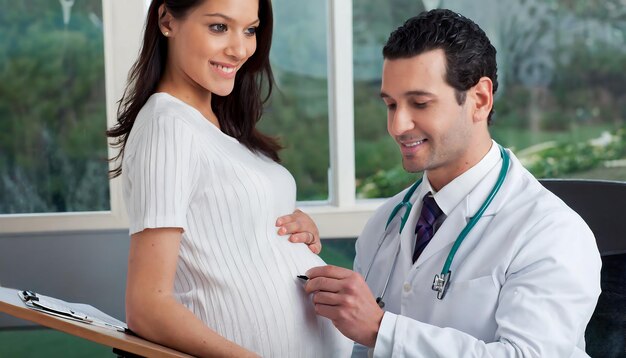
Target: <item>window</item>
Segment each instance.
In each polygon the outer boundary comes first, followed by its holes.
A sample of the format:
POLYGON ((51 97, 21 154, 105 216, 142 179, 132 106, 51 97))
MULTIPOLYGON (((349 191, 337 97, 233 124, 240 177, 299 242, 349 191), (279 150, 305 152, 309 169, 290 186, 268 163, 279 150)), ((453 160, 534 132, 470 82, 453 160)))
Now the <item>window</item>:
POLYGON ((393 196, 416 180, 417 175, 407 173, 403 170, 397 145, 387 132, 386 119, 386 108, 380 97, 380 90, 383 60, 382 49, 391 31, 401 25, 412 14, 417 14, 423 10, 422 2, 410 1, 399 1, 383 2, 366 0, 368 1, 353 1, 353 26, 354 46, 353 51, 355 139, 356 191, 359 198, 379 198, 393 196))
POLYGON ((106 159, 112 155, 104 136, 105 129, 115 122, 116 102, 121 96, 128 71, 136 56, 143 21, 136 21, 145 11, 143 3, 92 0, 72 1, 63 0, 57 1, 32 0, 19 2, 0 1, 5 9, 0 16, 3 24, 0 30, 0 232, 7 233, 42 231, 121 228, 125 226, 123 202, 117 180, 109 181, 107 175, 108 165, 106 159))
MULTIPOLYGON (((283 162, 297 179, 299 205, 314 217, 324 238, 355 238, 369 217, 386 196, 397 193, 417 178, 401 169, 398 150, 386 131, 385 108, 378 95, 382 62, 381 49, 390 32, 412 15, 431 7, 449 7, 475 20, 487 33, 498 50, 500 88, 496 97, 496 117, 491 130, 495 139, 513 150, 538 177, 570 177, 626 180, 626 75, 622 72, 626 57, 626 30, 621 1, 518 0, 511 2, 484 0, 470 3, 461 1, 363 0, 274 0, 275 32, 271 59, 278 84, 260 128, 267 133, 280 136, 286 148, 282 153, 283 162)), ((127 74, 138 52, 147 1, 34 1, 6 4, 0 35, 0 160, 0 232, 17 232, 112 228, 125 228, 125 211, 119 181, 103 178, 105 153, 103 130, 115 123, 116 101, 122 96, 127 74), (76 81, 61 88, 85 100, 70 102, 61 90, 34 89, 23 96, 11 86, 49 86, 77 78, 90 85, 76 86, 76 81), (77 55, 72 60, 60 57, 63 34, 71 34, 73 42, 66 47, 77 55), (38 75, 18 76, 28 72, 9 70, 8 63, 21 56, 27 60, 20 65, 38 75), (33 116, 35 102, 44 104, 55 115, 33 116), (63 7, 69 8, 69 25, 65 26, 63 7), (41 205, 34 195, 42 192, 47 194, 41 205), (45 31, 43 37, 28 38, 35 31, 45 31), (51 194, 59 188, 65 186, 65 194, 51 194), (35 62, 42 53, 47 55, 45 62, 35 62), (12 112, 28 117, 25 121, 12 112), (43 184, 29 184, 36 179, 43 184)))
POLYGON ((345 238, 343 239, 324 239, 322 250, 319 256, 328 264, 351 269, 353 268, 353 262, 355 255, 355 246, 356 238, 345 238))
POLYGON ((274 91, 271 103, 259 125, 264 132, 279 136, 285 149, 280 153, 283 163, 296 178, 298 187, 297 200, 328 200, 328 179, 329 157, 327 35, 327 8, 324 1, 288 0, 276 0, 272 2, 275 22, 271 54, 271 63, 277 86, 274 91))
POLYGON ((5 5, 0 41, 1 52, 0 63, 2 78, 0 85, 0 194, 4 199, 0 203, 0 214, 39 213, 109 210, 109 191, 107 175, 107 144, 101 133, 106 124, 106 115, 102 8, 99 0, 82 1, 40 2, 36 6, 30 2, 14 2, 5 5))
POLYGON ((378 97, 382 59, 381 50, 390 32, 399 26, 410 16, 435 7, 449 8, 471 18, 483 28, 497 49, 499 85, 495 101, 496 114, 490 131, 495 140, 512 149, 528 169, 539 178, 551 177, 626 180, 626 76, 623 69, 626 58, 626 20, 623 15, 623 2, 616 0, 609 1, 521 0, 501 2, 488 0, 470 2, 458 1, 421 1, 395 0, 388 2, 366 0, 353 2, 354 22, 354 66, 356 175, 358 197, 388 197, 406 187, 415 180, 415 176, 406 174, 401 167, 397 148, 386 132, 385 109, 378 97))

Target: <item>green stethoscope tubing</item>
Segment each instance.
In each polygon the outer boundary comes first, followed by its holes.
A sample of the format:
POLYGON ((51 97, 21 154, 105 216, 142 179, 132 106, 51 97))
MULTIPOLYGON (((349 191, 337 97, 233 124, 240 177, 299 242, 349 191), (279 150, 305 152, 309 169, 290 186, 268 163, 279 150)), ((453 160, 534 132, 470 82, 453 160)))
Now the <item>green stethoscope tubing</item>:
MULTIPOLYGON (((449 274, 452 263, 458 249, 468 234, 480 219, 499 191, 506 178, 510 162, 510 156, 502 146, 499 146, 500 154, 503 161, 496 183, 487 197, 479 209, 460 233, 454 243, 448 255, 441 272, 442 276, 449 274)), ((386 230, 401 208, 406 207, 405 213, 401 218, 399 233, 400 235, 408 219, 412 206, 410 200, 417 188, 421 184, 422 180, 420 177, 407 192, 400 203, 395 206, 388 219, 384 230, 386 230)))
POLYGON ((468 234, 482 216, 500 189, 506 177, 510 162, 510 157, 503 147, 499 146, 501 156, 503 160, 502 166, 496 183, 486 199, 475 215, 471 218, 469 222, 461 232, 450 251, 447 258, 441 274, 448 273, 454 257, 459 247, 468 234))

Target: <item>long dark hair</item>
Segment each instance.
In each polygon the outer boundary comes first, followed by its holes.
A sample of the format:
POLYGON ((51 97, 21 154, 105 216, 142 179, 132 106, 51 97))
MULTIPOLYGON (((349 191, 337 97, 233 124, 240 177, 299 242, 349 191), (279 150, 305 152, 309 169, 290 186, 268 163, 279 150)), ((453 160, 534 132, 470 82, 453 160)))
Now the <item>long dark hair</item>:
MULTIPOLYGON (((257 44, 256 51, 239 70, 236 77, 233 91, 228 95, 223 97, 211 95, 211 107, 218 119, 221 130, 239 141, 252 151, 261 152, 275 161, 279 162, 278 151, 282 148, 276 139, 263 134, 255 128, 262 115, 264 105, 271 95, 274 81, 269 59, 273 26, 273 18, 271 0, 259 0, 259 15, 260 24, 256 32, 257 44)), ((148 13, 140 56, 129 71, 128 84, 120 101, 117 113, 118 123, 106 132, 107 137, 115 138, 112 145, 121 149, 111 161, 117 161, 123 158, 126 141, 138 114, 150 96, 154 94, 165 69, 168 47, 167 38, 160 32, 158 13, 160 5, 164 3, 168 12, 176 18, 184 18, 190 10, 209 0, 152 0, 148 13)), ((119 176, 122 171, 121 163, 109 173, 112 178, 119 176)))

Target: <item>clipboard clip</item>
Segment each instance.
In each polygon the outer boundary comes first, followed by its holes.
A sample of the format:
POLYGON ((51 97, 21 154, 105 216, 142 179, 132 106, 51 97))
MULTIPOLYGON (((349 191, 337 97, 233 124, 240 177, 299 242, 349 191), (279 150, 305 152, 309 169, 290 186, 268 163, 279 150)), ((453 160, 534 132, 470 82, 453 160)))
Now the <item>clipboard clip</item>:
POLYGON ((20 296, 24 302, 34 301, 38 301, 39 299, 35 293, 29 290, 25 290, 20 292, 20 296))

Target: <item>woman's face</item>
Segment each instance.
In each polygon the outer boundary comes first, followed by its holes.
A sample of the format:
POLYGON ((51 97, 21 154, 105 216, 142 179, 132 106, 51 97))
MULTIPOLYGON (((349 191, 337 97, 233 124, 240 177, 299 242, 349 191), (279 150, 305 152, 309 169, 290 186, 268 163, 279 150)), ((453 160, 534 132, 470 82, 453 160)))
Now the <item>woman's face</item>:
POLYGON ((187 83, 196 89, 203 90, 224 97, 233 91, 235 75, 249 57, 253 55, 256 49, 256 30, 259 25, 258 10, 259 0, 205 0, 197 7, 189 11, 186 17, 179 19, 171 18, 169 25, 170 30, 162 27, 162 32, 169 31, 168 60, 168 70, 177 84, 187 83))

